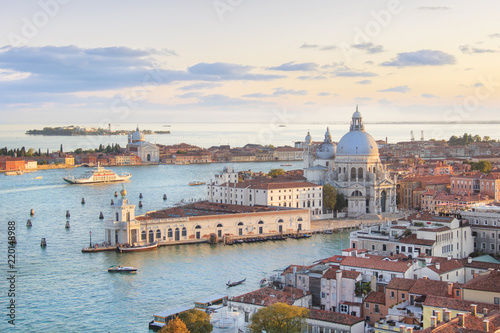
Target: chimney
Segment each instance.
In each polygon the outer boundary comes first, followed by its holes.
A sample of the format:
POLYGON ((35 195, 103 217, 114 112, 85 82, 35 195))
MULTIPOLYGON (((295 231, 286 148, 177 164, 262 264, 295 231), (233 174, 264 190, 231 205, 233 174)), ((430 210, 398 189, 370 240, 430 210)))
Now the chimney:
POLYGON ((406 333, 413 333, 413 327, 407 327, 406 329, 406 333))
POLYGON ((429 278, 427 276, 423 276, 423 279, 427 280, 429 278))
POLYGON ((399 328, 399 333, 405 333, 405 326, 404 325, 400 325, 399 328))
POLYGON ((438 310, 433 310, 433 314, 436 318, 436 322, 438 325, 441 321, 441 312, 438 310))
POLYGON ((450 320, 451 315, 451 311, 447 309, 443 309, 443 321, 447 322, 448 321, 450 320))
POLYGON ((255 304, 255 298, 252 299, 252 304, 255 304))
POLYGON ((440 270, 440 264, 438 261, 435 265, 436 269, 439 270, 440 270))
POLYGON ((453 284, 452 282, 448 282, 447 286, 448 288, 448 295, 449 297, 453 297, 453 284))
POLYGON ((477 314, 477 305, 475 304, 471 304, 471 314, 474 316, 478 315, 477 314))
POLYGON ((264 305, 265 301, 263 299, 261 302, 262 307, 264 305))
POLYGON ((489 332, 489 320, 483 320, 483 331, 488 332, 489 332))
POLYGON ((431 316, 430 319, 430 324, 432 328, 436 327, 437 323, 437 317, 435 316, 431 316))
POLYGON ((459 313, 458 316, 458 326, 463 327, 465 327, 465 314, 463 313, 459 313))
POLYGON ((469 257, 468 256, 467 261, 469 264, 472 263, 472 259, 473 258, 469 257))

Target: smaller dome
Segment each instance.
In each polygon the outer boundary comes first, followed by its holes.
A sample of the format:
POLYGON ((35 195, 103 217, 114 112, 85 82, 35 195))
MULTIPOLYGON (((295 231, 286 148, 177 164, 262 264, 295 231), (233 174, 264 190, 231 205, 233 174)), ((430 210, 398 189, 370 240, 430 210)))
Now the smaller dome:
POLYGON ((336 146, 332 143, 323 142, 318 147, 315 154, 317 159, 331 159, 335 157, 336 151, 336 146))
POLYGON ((305 138, 305 143, 307 144, 311 144, 312 142, 312 138, 309 131, 308 132, 305 138))
POLYGON ((141 132, 140 131, 138 127, 137 127, 136 131, 132 134, 132 142, 145 141, 145 137, 143 133, 141 132))

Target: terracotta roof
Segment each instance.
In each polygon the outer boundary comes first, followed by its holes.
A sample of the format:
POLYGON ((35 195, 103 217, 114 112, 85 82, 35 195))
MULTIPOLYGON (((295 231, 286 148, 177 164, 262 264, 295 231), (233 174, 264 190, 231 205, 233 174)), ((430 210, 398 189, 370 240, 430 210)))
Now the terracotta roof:
MULTIPOLYGON (((342 278, 349 279, 357 279, 361 273, 361 272, 352 271, 348 270, 340 270, 342 273, 342 278)), ((336 281, 336 274, 339 269, 329 268, 323 276, 323 278, 330 279, 335 279, 336 281)))
POLYGON ((303 188, 322 187, 322 186, 310 182, 300 181, 276 181, 273 179, 261 178, 263 179, 258 179, 235 183, 229 183, 229 185, 226 183, 219 185, 215 185, 221 187, 225 187, 228 185, 229 188, 241 188, 262 189, 267 190, 295 188, 303 188))
POLYGON ((448 227, 438 227, 436 228, 422 228, 417 230, 419 231, 436 232, 440 232, 450 230, 450 228, 448 227))
POLYGON ((471 305, 473 304, 477 305, 477 313, 485 314, 485 308, 488 313, 494 310, 498 310, 499 306, 497 305, 485 303, 464 300, 446 297, 442 297, 430 295, 428 295, 423 305, 426 306, 444 308, 451 310, 462 311, 471 311, 471 305))
POLYGON ((485 332, 483 322, 486 318, 489 322, 489 332, 495 332, 499 328, 500 318, 500 311, 494 311, 496 312, 491 314, 486 317, 478 317, 471 314, 465 314, 463 320, 463 326, 459 324, 459 318, 458 316, 446 322, 441 322, 435 327, 430 327, 424 330, 414 332, 428 332, 451 333, 478 333, 485 332))
POLYGON ((397 290, 408 291, 412 288, 416 281, 416 280, 404 278, 393 278, 386 287, 386 289, 393 289, 397 290))
POLYGON ((323 310, 309 309, 309 318, 311 319, 323 321, 328 322, 337 323, 350 326, 364 321, 362 318, 340 313, 327 311, 323 310))
POLYGON ((375 303, 385 305, 385 293, 383 292, 376 292, 372 291, 372 292, 368 294, 364 301, 365 302, 371 303, 375 303))
POLYGON ((432 261, 436 265, 428 265, 427 267, 431 270, 439 274, 441 274, 456 270, 464 267, 464 260, 462 259, 452 259, 448 260, 447 258, 438 257, 434 257, 432 261), (439 270, 438 268, 439 265, 439 270))
POLYGON ((467 289, 484 291, 500 293, 500 271, 492 271, 485 274, 481 274, 466 283, 463 287, 463 289, 467 289))
POLYGON ((418 240, 417 235, 413 234, 406 237, 400 239, 400 243, 407 244, 421 245, 430 246, 434 245, 435 241, 436 240, 419 239, 418 240))
POLYGON ((380 256, 368 256, 364 258, 362 257, 347 257, 341 262, 341 266, 346 266, 362 268, 381 270, 395 272, 405 272, 411 267, 411 262, 405 261, 395 261, 383 260, 384 257, 380 256))
MULTIPOLYGON (((449 297, 448 290, 448 282, 444 281, 439 281, 427 279, 418 279, 408 292, 412 294, 423 295, 431 295, 445 297, 449 297)), ((462 285, 458 283, 453 283, 453 288, 456 289, 461 287, 462 285)))
POLYGON ((283 276, 288 274, 292 274, 293 272, 293 268, 295 267, 297 273, 300 270, 304 269, 308 269, 314 266, 314 265, 309 266, 295 265, 289 265, 281 275, 283 276))
POLYGON ((270 287, 266 287, 238 296, 233 297, 232 301, 236 302, 243 303, 253 304, 261 306, 268 306, 279 302, 288 304, 292 306, 296 299, 299 299, 308 295, 312 293, 306 292, 300 289, 289 287, 285 287, 282 291, 274 289, 270 287))

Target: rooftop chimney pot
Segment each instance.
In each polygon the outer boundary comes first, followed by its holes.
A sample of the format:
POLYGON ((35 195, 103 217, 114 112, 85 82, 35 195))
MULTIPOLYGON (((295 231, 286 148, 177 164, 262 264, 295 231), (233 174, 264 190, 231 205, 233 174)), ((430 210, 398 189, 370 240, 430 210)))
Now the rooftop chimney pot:
POLYGON ((458 325, 461 327, 465 327, 465 314, 463 313, 459 313, 458 316, 458 325))

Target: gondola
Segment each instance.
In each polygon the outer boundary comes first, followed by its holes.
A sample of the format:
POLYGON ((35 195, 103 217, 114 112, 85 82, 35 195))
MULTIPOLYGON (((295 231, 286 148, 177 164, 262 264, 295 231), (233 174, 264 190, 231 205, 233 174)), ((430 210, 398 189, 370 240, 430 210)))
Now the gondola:
POLYGON ((227 287, 233 287, 241 284, 245 282, 246 281, 246 277, 245 279, 238 281, 234 282, 230 282, 230 279, 227 284, 226 282, 227 287))

